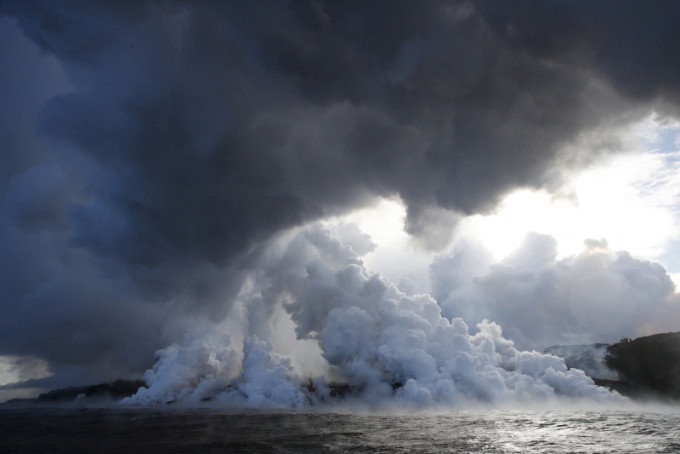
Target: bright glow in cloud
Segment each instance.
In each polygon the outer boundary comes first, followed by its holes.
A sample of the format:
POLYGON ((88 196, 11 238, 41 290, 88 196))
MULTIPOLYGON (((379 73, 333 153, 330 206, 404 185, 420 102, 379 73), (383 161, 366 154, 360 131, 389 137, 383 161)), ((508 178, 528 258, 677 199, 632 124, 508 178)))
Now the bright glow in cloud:
MULTIPOLYGON (((507 195, 493 214, 469 216, 458 225, 457 238, 476 238, 490 251, 495 260, 501 260, 517 248, 530 231, 550 235, 558 241, 558 257, 572 256, 582 250, 586 239, 605 239, 612 250, 625 250, 638 257, 660 261, 672 274, 680 271, 664 261, 663 256, 674 242, 680 242, 677 226, 680 222, 680 180, 675 176, 680 174, 680 124, 665 123, 654 114, 630 127, 620 137, 624 153, 608 157, 589 169, 567 177, 561 194, 553 195, 544 190, 520 189, 507 195)), ((404 205, 397 199, 382 199, 373 206, 361 209, 339 219, 340 222, 353 222, 377 244, 377 248, 363 258, 367 268, 381 273, 396 282, 410 276, 417 282, 427 281, 427 267, 434 255, 416 246, 403 228, 406 214, 404 205)))
POLYGON ((413 292, 427 292, 429 265, 437 252, 428 251, 417 245, 404 229, 406 214, 406 208, 402 202, 397 199, 381 199, 375 205, 355 211, 332 222, 343 222, 356 224, 362 232, 368 234, 377 246, 374 250, 362 257, 365 267, 371 271, 380 273, 392 281, 398 283, 403 290, 413 292))
POLYGON ((396 199, 381 199, 373 206, 358 210, 343 218, 345 221, 354 223, 364 232, 371 236, 374 242, 382 247, 390 247, 401 246, 408 241, 409 236, 403 229, 406 213, 404 205, 396 199))
POLYGON ((679 240, 677 227, 680 216, 677 208, 680 201, 680 182, 675 177, 680 169, 680 152, 677 141, 680 125, 661 125, 653 115, 631 129, 623 144, 630 152, 605 159, 599 164, 568 179, 564 192, 566 196, 552 196, 545 191, 519 190, 507 195, 495 213, 487 216, 475 215, 462 222, 460 236, 473 236, 479 238, 499 261, 518 246, 528 231, 552 235, 558 241, 558 252, 561 257, 575 254, 581 250, 585 239, 606 239, 612 249, 628 251, 634 255, 658 260, 666 251, 669 244, 679 240), (643 152, 632 150, 641 146, 646 147, 643 152))

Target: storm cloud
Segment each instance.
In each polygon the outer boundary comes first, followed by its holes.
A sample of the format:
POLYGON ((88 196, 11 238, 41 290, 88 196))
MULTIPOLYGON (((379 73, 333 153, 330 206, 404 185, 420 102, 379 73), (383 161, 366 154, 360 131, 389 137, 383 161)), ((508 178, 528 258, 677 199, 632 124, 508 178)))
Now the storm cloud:
MULTIPOLYGON (((653 109, 676 116, 680 102, 680 58, 678 54, 680 3, 669 1, 446 2, 442 1, 345 2, 305 1, 225 2, 64 2, 0 0, 1 111, 0 224, 0 355, 34 357, 47 361, 55 375, 83 380, 137 375, 153 362, 153 352, 179 340, 198 321, 221 321, 229 314, 255 269, 262 268, 272 242, 292 228, 362 207, 381 197, 399 197, 407 207, 406 230, 432 249, 448 240, 434 216, 452 224, 459 216, 489 211, 506 192, 516 187, 555 187, 553 166, 584 166, 598 156, 569 152, 583 135, 628 123, 653 109)), ((478 282, 490 295, 514 278, 500 266, 478 282)), ((643 270, 645 276, 660 279, 660 293, 669 291, 659 271, 621 255, 616 263, 643 270)), ((307 311, 291 313, 303 336, 307 311)), ((350 232, 363 250, 372 246, 357 232, 350 232)), ((616 152, 615 141, 601 152, 616 152)))

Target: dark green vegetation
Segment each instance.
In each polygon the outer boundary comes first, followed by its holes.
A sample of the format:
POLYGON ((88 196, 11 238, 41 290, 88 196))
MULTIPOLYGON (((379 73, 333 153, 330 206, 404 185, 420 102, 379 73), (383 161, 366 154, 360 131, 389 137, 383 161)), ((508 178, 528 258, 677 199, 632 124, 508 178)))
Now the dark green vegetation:
POLYGON ((608 367, 617 371, 622 378, 622 383, 611 387, 634 397, 643 395, 660 396, 676 399, 680 399, 680 332, 666 333, 643 337, 633 340, 625 338, 619 342, 608 346, 605 361, 608 367))

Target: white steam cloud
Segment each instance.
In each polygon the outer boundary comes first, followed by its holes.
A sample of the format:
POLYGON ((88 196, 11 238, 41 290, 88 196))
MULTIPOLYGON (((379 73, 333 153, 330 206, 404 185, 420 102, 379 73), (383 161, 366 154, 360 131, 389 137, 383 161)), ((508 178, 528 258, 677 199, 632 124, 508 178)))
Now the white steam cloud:
POLYGON ((338 392, 332 381, 343 383, 347 399, 380 406, 388 402, 418 407, 442 406, 455 407, 477 404, 509 405, 548 400, 570 400, 584 398, 601 402, 623 402, 621 396, 598 387, 580 370, 568 370, 561 358, 532 351, 521 351, 502 335, 501 328, 493 322, 481 321, 473 334, 462 318, 445 318, 436 300, 428 294, 407 294, 379 275, 369 273, 354 250, 317 224, 277 241, 262 257, 263 265, 250 281, 250 288, 242 293, 241 310, 253 311, 258 315, 246 314, 249 324, 243 343, 223 337, 208 336, 179 345, 173 345, 157 352, 158 362, 144 377, 148 385, 125 402, 141 404, 175 402, 191 403, 209 399, 230 406, 266 408, 298 408, 319 403, 333 402, 338 392), (256 325, 264 323, 283 306, 294 323, 298 341, 313 340, 320 347, 326 372, 317 377, 302 376, 294 359, 277 353, 276 338, 266 338, 268 331, 256 325))
POLYGON ((503 327, 505 334, 523 348, 540 349, 557 344, 579 344, 597 342, 613 343, 624 337, 638 337, 677 329, 680 298, 667 271, 657 263, 638 259, 623 251, 615 252, 608 247, 606 241, 586 241, 584 251, 574 256, 558 259, 556 241, 548 235, 529 234, 518 250, 500 262, 485 267, 478 262, 483 255, 478 246, 463 242, 451 252, 438 258, 430 267, 433 284, 433 293, 447 317, 460 316, 472 324, 491 317, 503 327))

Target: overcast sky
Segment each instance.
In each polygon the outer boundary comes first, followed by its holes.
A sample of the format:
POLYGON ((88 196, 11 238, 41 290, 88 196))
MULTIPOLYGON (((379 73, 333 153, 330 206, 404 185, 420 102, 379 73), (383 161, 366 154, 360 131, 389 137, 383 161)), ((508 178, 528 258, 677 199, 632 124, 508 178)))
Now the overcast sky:
MULTIPOLYGON (((362 283, 377 272, 387 283, 383 294, 431 299, 445 318, 461 317, 473 328, 484 319, 496 322, 519 349, 540 349, 555 343, 615 342, 620 338, 680 329, 680 302, 672 277, 680 271, 679 205, 680 101, 680 4, 676 1, 324 1, 196 2, 184 1, 0 1, 0 386, 0 399, 34 389, 138 376, 154 364, 154 352, 206 332, 268 341, 279 354, 306 348, 333 364, 332 335, 322 336, 334 307, 310 304, 311 289, 301 290, 297 269, 312 287, 316 260, 335 273, 349 265, 361 267, 362 283)), ((299 368, 316 372, 319 367, 298 357, 299 368)))

